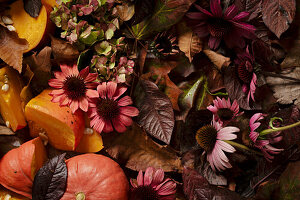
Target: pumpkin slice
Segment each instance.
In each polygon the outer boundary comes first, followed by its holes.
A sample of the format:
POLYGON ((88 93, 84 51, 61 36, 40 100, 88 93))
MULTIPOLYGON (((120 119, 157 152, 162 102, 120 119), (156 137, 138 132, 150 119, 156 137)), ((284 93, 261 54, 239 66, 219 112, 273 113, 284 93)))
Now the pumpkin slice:
POLYGON ((78 145, 84 133, 85 125, 83 113, 80 111, 78 111, 73 115, 69 107, 60 107, 58 103, 51 102, 52 97, 48 94, 52 91, 50 90, 44 90, 41 94, 34 98, 29 101, 25 108, 25 115, 29 125, 30 131, 30 135, 33 137, 37 137, 40 133, 44 133, 48 136, 49 142, 52 146, 56 148, 61 150, 74 151, 78 145))
POLYGON ((84 134, 80 141, 80 142, 75 151, 77 152, 84 153, 94 153, 99 151, 104 148, 103 144, 102 137, 99 133, 90 127, 90 121, 86 114, 85 117, 85 124, 86 130, 85 128, 84 134))
POLYGON ((1 86, 0 93, 0 111, 3 118, 7 125, 7 126, 11 127, 13 131, 15 131, 25 127, 27 125, 22 107, 20 95, 23 85, 21 78, 17 71, 8 66, 5 67, 0 69, 0 88, 1 86))
POLYGON ((42 4, 44 5, 48 5, 52 7, 57 6, 59 5, 56 3, 56 0, 42 0, 42 4))
POLYGON ((33 49, 37 47, 40 43, 42 44, 49 40, 49 36, 55 29, 53 24, 50 19, 50 13, 52 9, 48 4, 42 5, 39 16, 35 18, 31 17, 24 9, 23 0, 18 0, 12 3, 10 7, 9 14, 14 23, 13 24, 19 37, 27 40, 29 47, 25 52, 28 52, 33 49))
POLYGON ((25 197, 20 195, 8 190, 1 186, 0 187, 0 200, 29 200, 29 199, 25 197))
POLYGON ((128 200, 128 192, 129 186, 128 181, 123 171, 119 165, 114 161, 109 158, 102 155, 94 154, 85 154, 73 157, 67 160, 66 163, 68 171, 67 186, 66 190, 61 200, 85 200, 128 200))
POLYGON ((47 159, 47 155, 46 150, 43 144, 41 139, 38 137, 23 144, 18 148, 12 150, 5 154, 0 161, 0 184, 12 191, 27 197, 31 199, 31 194, 32 186, 34 178, 36 172, 40 169, 47 159))

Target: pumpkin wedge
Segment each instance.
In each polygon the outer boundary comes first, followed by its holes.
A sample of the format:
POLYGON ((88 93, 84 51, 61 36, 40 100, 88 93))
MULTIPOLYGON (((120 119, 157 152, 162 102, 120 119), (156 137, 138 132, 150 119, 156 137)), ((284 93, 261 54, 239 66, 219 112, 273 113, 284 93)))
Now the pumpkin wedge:
POLYGON ((40 12, 38 17, 34 18, 29 15, 24 9, 23 0, 18 0, 10 5, 10 9, 8 13, 13 21, 13 25, 15 28, 17 33, 20 38, 26 39, 29 45, 28 49, 24 52, 28 52, 35 48, 40 44, 42 44, 49 40, 49 36, 55 29, 54 25, 50 19, 50 13, 52 9, 48 4, 42 5, 40 12))
POLYGON ((5 154, 0 161, 0 184, 6 188, 12 191, 22 195, 26 197, 31 198, 31 193, 34 177, 36 173, 43 165, 47 159, 47 155, 46 150, 41 139, 38 137, 23 144, 18 148, 12 150, 5 154))
POLYGON ((74 114, 72 113, 70 108, 66 106, 61 108, 58 103, 51 102, 52 97, 48 94, 52 91, 48 89, 42 92, 41 94, 34 98, 29 101, 25 108, 25 115, 29 125, 30 133, 31 137, 37 137, 41 132, 47 135, 50 144, 57 149, 70 151, 74 151, 78 145, 84 133, 85 123, 83 113, 79 110, 74 114))
POLYGON ((20 95, 23 85, 21 78, 17 71, 8 66, 5 67, 0 69, 0 109, 1 114, 7 126, 12 128, 13 131, 15 131, 25 127, 27 125, 22 107, 20 95))

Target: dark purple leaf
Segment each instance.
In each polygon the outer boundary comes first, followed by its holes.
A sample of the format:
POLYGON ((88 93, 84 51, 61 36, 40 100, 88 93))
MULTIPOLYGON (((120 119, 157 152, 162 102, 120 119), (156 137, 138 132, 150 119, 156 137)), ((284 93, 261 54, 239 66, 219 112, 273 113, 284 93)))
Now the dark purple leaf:
POLYGON ((24 4, 24 8, 27 13, 32 17, 38 17, 40 12, 40 10, 42 6, 41 0, 23 0, 24 4))
POLYGON ((236 193, 224 188, 220 188, 216 186, 212 185, 209 184, 206 179, 202 176, 196 171, 188 168, 184 168, 183 175, 184 192, 186 196, 187 196, 189 200, 211 200, 215 199, 222 200, 238 200, 242 199, 242 197, 236 193))
POLYGON ((172 105, 170 99, 163 93, 158 89, 157 85, 150 81, 144 80, 140 80, 136 89, 135 94, 136 100, 135 102, 140 111, 137 122, 146 130, 148 134, 168 144, 170 143, 171 137, 175 122, 174 121, 174 115, 172 105))
POLYGON ((236 99, 240 107, 246 110, 259 109, 261 109, 261 106, 254 102, 253 104, 254 105, 250 107, 247 100, 247 94, 243 92, 242 87, 242 85, 239 80, 236 74, 236 71, 234 66, 228 66, 230 67, 226 67, 224 73, 224 85, 229 96, 232 100, 236 99))
POLYGON ((66 164, 64 160, 65 154, 61 154, 61 155, 55 157, 51 159, 46 163, 44 165, 37 173, 35 176, 33 184, 33 189, 32 194, 33 200, 59 200, 63 195, 65 191, 67 180, 67 168, 66 164))
POLYGON ((182 17, 183 17, 190 7, 196 0, 157 0, 155 1, 155 5, 152 5, 153 12, 152 16, 138 24, 132 27, 133 32, 136 39, 143 39, 156 32, 160 32, 168 29, 175 24, 180 21, 182 17))
POLYGON ((200 166, 198 166, 197 170, 200 174, 204 176, 204 177, 210 184, 215 185, 219 185, 225 186, 227 185, 227 181, 226 177, 225 177, 220 173, 213 171, 211 167, 210 166, 209 162, 202 162, 200 166))
POLYGON ((144 19, 148 17, 154 12, 153 5, 155 5, 155 0, 135 0, 134 5, 135 3, 135 13, 133 17, 134 20, 132 25, 138 24, 139 23, 144 20, 144 19))
POLYGON ((267 27, 279 38, 280 38, 281 34, 287 30, 292 22, 295 16, 296 10, 296 1, 294 0, 264 0, 262 4, 262 10, 263 20, 267 27))
POLYGON ((251 20, 257 18, 261 14, 261 10, 262 0, 235 0, 234 4, 237 6, 240 12, 242 11, 246 11, 250 13, 248 20, 250 21, 251 20))

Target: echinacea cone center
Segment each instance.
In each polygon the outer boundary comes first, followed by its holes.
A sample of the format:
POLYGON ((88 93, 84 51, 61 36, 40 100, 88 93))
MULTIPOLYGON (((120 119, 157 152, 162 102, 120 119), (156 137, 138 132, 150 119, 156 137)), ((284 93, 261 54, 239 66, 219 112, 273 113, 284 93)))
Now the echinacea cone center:
POLYGON ((207 125, 202 127, 197 131, 196 135, 196 139, 199 145, 207 152, 211 152, 213 149, 215 145, 217 138, 217 131, 214 127, 210 125, 207 125))
POLYGON ((230 31, 231 25, 229 22, 221 18, 211 18, 209 19, 208 20, 208 29, 211 35, 215 37, 220 38, 222 37, 230 31))
POLYGON ((117 102, 111 99, 99 99, 96 106, 97 106, 97 111, 100 117, 101 115, 105 120, 109 120, 113 119, 119 115, 120 111, 119 107, 117 102))
POLYGON ((229 110, 231 109, 225 108, 220 108, 217 112, 217 113, 219 117, 222 121, 227 121, 232 119, 234 114, 233 111, 229 110))
POLYGON ((150 186, 140 186, 138 187, 133 189, 133 191, 131 193, 130 199, 133 200, 160 200, 160 195, 150 186))
POLYGON ((245 83, 250 83, 253 75, 253 68, 252 64, 248 61, 246 61, 246 62, 238 66, 238 77, 245 83))
POLYGON ((64 82, 64 84, 63 88, 65 92, 68 97, 69 98, 73 100, 77 100, 86 95, 86 89, 84 81, 81 77, 77 76, 68 76, 64 82))

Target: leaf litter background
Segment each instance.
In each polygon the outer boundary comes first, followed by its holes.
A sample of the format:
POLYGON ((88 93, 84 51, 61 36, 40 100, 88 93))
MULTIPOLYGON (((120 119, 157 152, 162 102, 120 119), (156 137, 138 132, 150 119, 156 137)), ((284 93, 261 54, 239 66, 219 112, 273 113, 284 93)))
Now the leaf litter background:
MULTIPOLYGON (((300 119, 300 8, 300 3, 293 0, 225 0, 223 4, 233 3, 243 10, 251 12, 249 19, 256 27, 257 39, 253 41, 253 51, 257 62, 264 67, 263 77, 259 81, 259 87, 255 95, 257 102, 250 107, 233 71, 231 55, 224 55, 224 48, 217 51, 209 50, 204 41, 197 37, 186 23, 184 15, 196 0, 165 0, 159 4, 152 0, 134 0, 135 8, 120 6, 123 19, 131 19, 131 29, 125 32, 126 36, 136 41, 141 41, 154 34, 168 29, 177 35, 179 49, 183 52, 178 56, 164 60, 147 56, 147 46, 140 47, 136 50, 138 67, 135 72, 140 76, 134 79, 131 90, 131 95, 140 111, 135 124, 122 134, 112 133, 103 135, 105 147, 100 153, 111 157, 121 165, 129 178, 135 178, 138 170, 144 170, 149 166, 163 169, 167 175, 177 181, 177 200, 192 199, 294 199, 300 198, 300 160, 300 128, 297 127, 283 132, 284 138, 278 145, 286 150, 280 154, 270 163, 264 159, 253 154, 239 150, 233 154, 229 155, 233 168, 222 173, 214 172, 202 156, 203 151, 196 143, 195 134, 198 129, 211 121, 212 115, 206 108, 214 98, 215 94, 221 94, 237 100, 241 108, 248 110, 247 117, 255 110, 261 110, 265 113, 283 118, 284 126, 293 123, 300 119)), ((23 66, 23 75, 28 84, 23 88, 21 95, 30 89, 35 96, 48 86, 48 80, 60 61, 76 61, 80 53, 73 46, 58 38, 52 37, 50 46, 46 46, 40 51, 23 57, 22 51, 27 48, 27 42, 0 26, 0 58, 21 73, 23 66), (7 54, 8 48, 11 55, 7 54)), ((68 158, 78 154, 73 152, 66 152, 66 155, 59 156, 62 152, 48 145, 49 154, 52 158, 37 175, 49 184, 41 189, 34 187, 34 194, 39 198, 51 199, 51 181, 41 173, 48 169, 64 177, 66 169, 62 162, 64 156, 68 158)), ((15 133, 8 131, 3 120, 0 127, 0 155, 2 156, 9 150, 18 146, 27 140, 26 133, 15 133)), ((245 142, 243 135, 247 133, 247 120, 241 116, 235 125, 241 129, 238 140, 245 142)), ((208 1, 196 1, 204 7, 209 6, 208 1)), ((34 6, 32 13, 33 17, 38 7, 34 6)), ((22 99, 25 105, 28 99, 22 99)))

